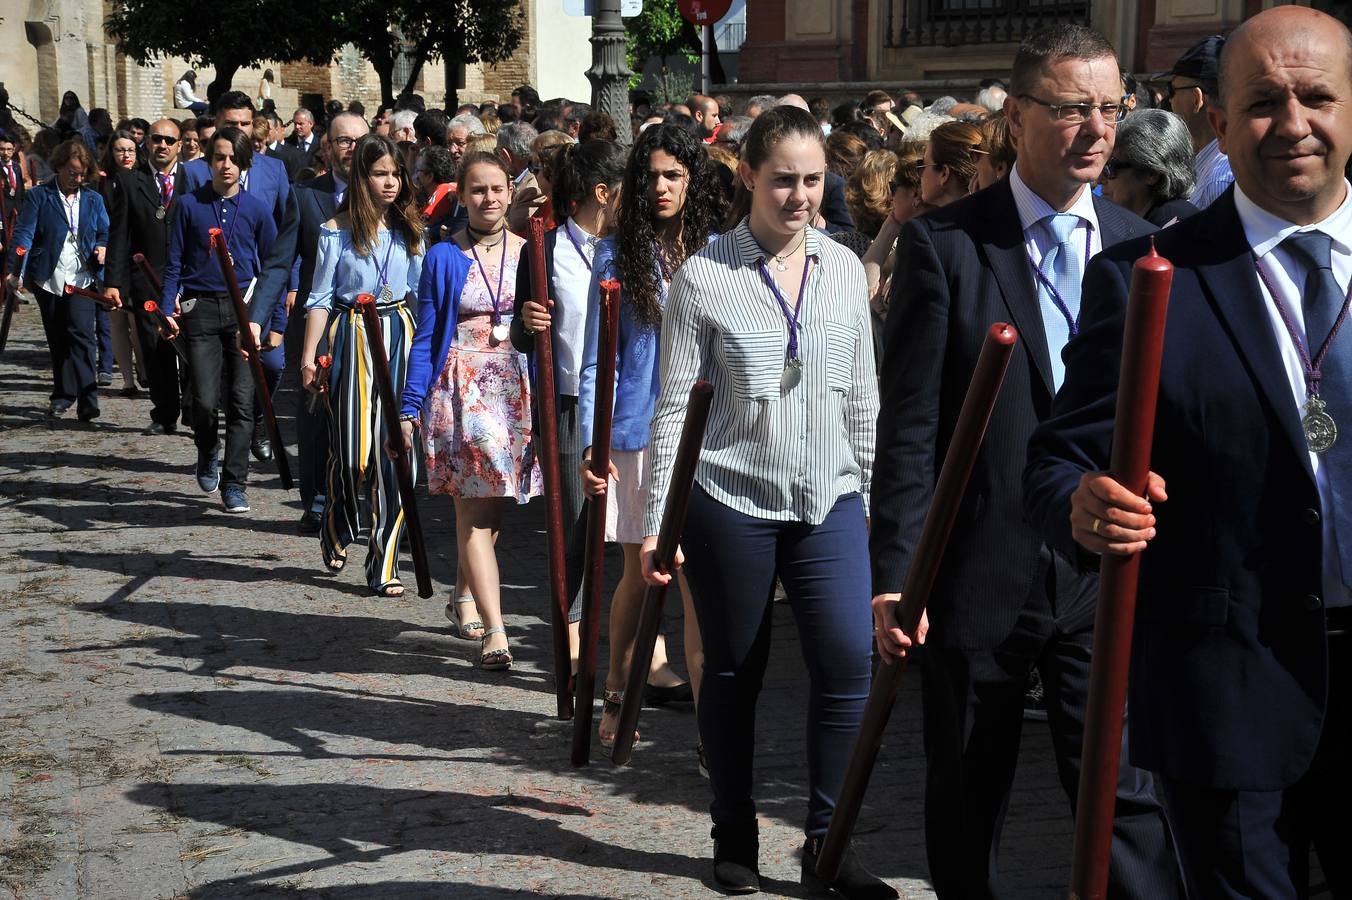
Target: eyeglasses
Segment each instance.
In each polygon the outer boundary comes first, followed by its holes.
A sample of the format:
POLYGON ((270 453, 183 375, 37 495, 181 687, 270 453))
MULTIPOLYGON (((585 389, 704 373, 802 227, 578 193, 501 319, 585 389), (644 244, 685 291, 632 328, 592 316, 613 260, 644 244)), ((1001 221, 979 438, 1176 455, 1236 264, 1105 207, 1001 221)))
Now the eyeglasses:
POLYGON ((350 136, 342 136, 331 138, 331 144, 341 149, 348 149, 356 145, 357 139, 350 136))
POLYGON ((1110 159, 1104 166, 1102 172, 1102 177, 1107 180, 1115 180, 1122 170, 1137 168, 1133 164, 1127 161, 1115 159, 1110 159))
POLYGON ((180 139, 172 136, 152 133, 149 137, 152 144, 158 144, 162 143, 171 146, 176 145, 180 139))
POLYGON ((1052 120, 1062 125, 1080 125, 1090 118, 1094 110, 1098 111, 1107 125, 1114 126, 1124 118, 1127 111, 1125 106, 1119 103, 1107 103, 1098 105, 1082 103, 1055 104, 1028 94, 1021 94, 1018 99, 1029 100, 1048 109, 1052 120))
POLYGON ((1205 87, 1199 83, 1193 83, 1180 85, 1176 85, 1170 82, 1165 85, 1165 99, 1172 100, 1176 94, 1185 91, 1195 89, 1202 89, 1205 93, 1205 87))

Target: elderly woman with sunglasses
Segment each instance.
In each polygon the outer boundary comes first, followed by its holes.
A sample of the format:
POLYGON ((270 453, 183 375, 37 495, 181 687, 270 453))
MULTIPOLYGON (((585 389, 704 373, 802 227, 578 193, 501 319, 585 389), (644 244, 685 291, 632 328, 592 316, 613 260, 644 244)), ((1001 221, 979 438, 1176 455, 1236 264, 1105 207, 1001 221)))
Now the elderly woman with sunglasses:
POLYGON ((1119 124, 1112 157, 1102 171, 1101 183, 1105 197, 1161 228, 1193 215, 1199 210, 1186 199, 1192 190, 1195 179, 1191 138, 1183 120, 1172 112, 1155 109, 1138 109, 1119 124))

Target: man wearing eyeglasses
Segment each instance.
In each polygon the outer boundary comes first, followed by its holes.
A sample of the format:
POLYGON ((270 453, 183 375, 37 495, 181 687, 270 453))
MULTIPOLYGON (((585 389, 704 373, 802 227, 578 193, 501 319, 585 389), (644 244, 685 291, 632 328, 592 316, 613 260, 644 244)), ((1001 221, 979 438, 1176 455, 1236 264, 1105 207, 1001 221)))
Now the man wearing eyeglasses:
POLYGON ((151 422, 142 433, 146 435, 174 434, 181 411, 180 376, 177 352, 166 337, 161 336, 153 318, 139 308, 146 299, 158 299, 158 294, 132 257, 141 253, 156 273, 161 273, 168 257, 169 230, 177 204, 186 187, 184 168, 178 161, 182 144, 180 126, 172 119, 162 119, 150 125, 147 141, 150 152, 146 166, 119 175, 122 190, 115 192, 110 213, 110 238, 105 277, 106 294, 118 297, 134 314, 150 384, 151 422))
POLYGON ((1167 93, 1170 109, 1182 118, 1190 133, 1194 149, 1195 187, 1187 199, 1200 210, 1206 208, 1233 183, 1234 177, 1228 160, 1220 145, 1210 119, 1218 100, 1219 58, 1225 39, 1219 35, 1211 35, 1189 48, 1162 78, 1168 78, 1167 93))
MULTIPOLYGON (((998 848, 1020 745, 1025 687, 1034 668, 1045 686, 1051 735, 1062 788, 1072 804, 1076 798, 1098 578, 1049 546, 1024 518, 1020 483, 1029 435, 1050 410, 1063 376, 1062 349, 1077 339, 1081 277, 1087 260, 1107 246, 1151 232, 1149 224, 1091 192, 1113 149, 1123 87, 1113 48, 1101 35, 1083 26, 1066 24, 1041 29, 1016 51, 1005 109, 1019 156, 1007 179, 906 223, 900 240, 881 376, 881 406, 871 508, 875 631, 879 653, 891 665, 916 639, 926 643, 922 657, 926 756, 925 825, 930 874, 940 900, 980 900, 999 896, 998 848), (900 593, 985 335, 999 320, 1014 324, 1019 339, 930 598, 927 621, 909 638, 895 625, 900 593)), ((1181 897, 1183 888, 1149 774, 1123 765, 1118 779, 1109 896, 1158 900, 1181 897)))

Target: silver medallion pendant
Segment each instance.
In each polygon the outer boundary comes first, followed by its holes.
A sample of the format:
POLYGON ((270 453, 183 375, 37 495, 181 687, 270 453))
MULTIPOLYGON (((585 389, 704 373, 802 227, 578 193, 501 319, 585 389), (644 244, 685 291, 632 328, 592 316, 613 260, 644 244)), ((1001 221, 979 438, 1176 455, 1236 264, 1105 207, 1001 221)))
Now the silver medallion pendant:
POLYGON ((509 337, 509 326, 505 323, 500 323, 493 326, 491 332, 492 337, 495 342, 500 343, 505 342, 509 337))
POLYGON ((802 378, 803 365, 800 359, 792 358, 787 360, 781 375, 780 387, 782 391, 789 391, 798 385, 802 378))
POLYGON ((1326 411, 1326 403, 1317 395, 1313 395, 1308 398, 1302 420, 1302 424, 1309 449, 1316 453, 1324 453, 1334 445, 1338 435, 1337 426, 1333 419, 1326 411))
POLYGON ((164 207, 160 207, 155 209, 155 217, 160 220, 164 219, 166 215, 166 211, 164 207))
POLYGON ((776 258, 776 267, 777 271, 782 272, 787 272, 789 268, 786 261, 776 258))
POLYGON ((379 300, 383 303, 390 303, 393 299, 393 293, 391 288, 387 285, 382 285, 382 286, 379 292, 379 300))

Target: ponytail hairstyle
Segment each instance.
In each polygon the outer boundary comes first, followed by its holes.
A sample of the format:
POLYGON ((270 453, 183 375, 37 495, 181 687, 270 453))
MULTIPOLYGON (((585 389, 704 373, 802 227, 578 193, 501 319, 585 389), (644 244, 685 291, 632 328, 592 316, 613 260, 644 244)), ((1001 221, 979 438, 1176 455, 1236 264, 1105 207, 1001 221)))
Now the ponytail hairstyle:
POLYGON ((593 195, 596 187, 601 184, 613 191, 621 184, 625 175, 626 154, 622 147, 611 141, 594 140, 590 142, 565 145, 557 152, 549 178, 552 188, 552 202, 556 218, 559 222, 571 215, 593 195))
POLYGON ((378 231, 382 224, 403 238, 407 250, 412 256, 421 253, 423 225, 415 203, 412 183, 399 150, 389 138, 372 133, 361 137, 354 148, 348 189, 339 210, 347 212, 354 249, 360 257, 368 257, 375 253, 378 243, 378 231), (371 171, 377 162, 387 157, 394 163, 400 186, 397 196, 385 212, 383 222, 369 181, 371 171))
MULTIPOLYGON (((767 110, 755 119, 741 143, 741 161, 754 170, 758 170, 779 143, 789 138, 800 138, 818 143, 825 148, 826 140, 819 123, 810 112, 794 106, 780 105, 767 110)), ((739 177, 736 193, 726 221, 729 231, 749 215, 753 196, 739 177)))
POLYGON ((985 140, 982 130, 976 125, 967 122, 953 121, 943 123, 933 130, 929 138, 930 151, 935 165, 947 167, 958 185, 968 185, 976 173, 976 154, 987 154, 988 150, 982 149, 985 140))
POLYGON ((681 227, 675 259, 667 260, 673 270, 696 251, 703 249, 717 228, 721 195, 712 165, 701 142, 685 127, 669 124, 654 124, 640 134, 630 155, 623 183, 616 247, 616 267, 634 317, 640 326, 656 329, 661 322, 661 308, 655 223, 657 211, 648 195, 650 177, 649 156, 660 149, 675 158, 687 172, 687 183, 680 217, 681 227))

